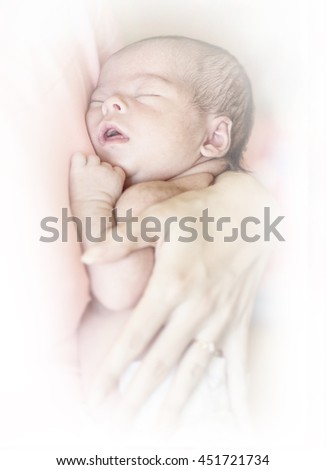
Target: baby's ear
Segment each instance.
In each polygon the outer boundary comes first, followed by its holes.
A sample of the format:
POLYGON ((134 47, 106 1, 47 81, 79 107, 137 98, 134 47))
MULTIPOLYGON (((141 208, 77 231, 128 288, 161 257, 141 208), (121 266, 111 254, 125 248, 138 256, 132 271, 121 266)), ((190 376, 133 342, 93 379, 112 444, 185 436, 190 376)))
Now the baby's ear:
POLYGON ((219 158, 225 156, 229 149, 231 144, 231 135, 232 121, 228 117, 224 116, 220 116, 216 117, 211 117, 208 126, 208 136, 206 140, 202 145, 201 150, 201 155, 205 157, 214 158, 219 158))

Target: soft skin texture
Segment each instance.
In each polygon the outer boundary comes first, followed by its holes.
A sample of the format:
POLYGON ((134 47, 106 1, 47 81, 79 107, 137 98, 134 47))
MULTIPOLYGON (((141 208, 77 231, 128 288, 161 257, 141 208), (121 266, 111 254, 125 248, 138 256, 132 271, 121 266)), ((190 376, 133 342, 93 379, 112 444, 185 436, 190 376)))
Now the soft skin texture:
MULTIPOLYGON (((92 95, 87 117, 88 131, 97 154, 88 156, 78 153, 73 156, 70 177, 71 205, 74 215, 81 218, 86 229, 86 217, 91 217, 92 237, 99 237, 101 229, 100 217, 111 217, 111 224, 115 225, 113 215, 126 216, 127 209, 132 209, 133 218, 148 206, 190 190, 204 188, 211 184, 215 176, 225 169, 225 163, 220 159, 229 151, 232 122, 226 116, 217 116, 200 111, 194 104, 192 93, 177 77, 169 46, 155 46, 150 42, 126 50, 122 50, 110 57, 102 69, 97 86, 92 95)), ((139 300, 149 279, 153 266, 153 249, 148 249, 135 253, 115 264, 89 268, 93 296, 108 309, 121 310, 134 307, 139 300)), ((89 247, 92 243, 83 232, 84 247, 89 247)), ((111 228, 109 219, 106 228, 111 228)))
MULTIPOLYGON (((245 348, 251 309, 265 257, 258 257, 262 250, 242 243, 223 244, 221 232, 217 238, 218 243, 211 244, 200 237, 193 243, 177 243, 178 228, 172 228, 172 242, 147 243, 141 240, 138 222, 136 230, 139 242, 130 244, 126 239, 125 227, 118 226, 118 233, 124 233, 124 243, 114 244, 114 249, 106 251, 106 243, 90 243, 84 235, 84 246, 89 249, 83 258, 89 265, 93 293, 100 305, 93 304, 95 316, 89 311, 82 325, 82 347, 97 336, 96 330, 107 328, 111 321, 103 318, 103 308, 120 310, 127 324, 107 357, 102 348, 98 355, 93 351, 86 361, 89 376, 96 375, 94 390, 95 400, 102 400, 114 390, 129 363, 143 357, 142 365, 122 398, 120 411, 129 418, 135 414, 154 389, 165 379, 175 365, 180 365, 171 391, 161 414, 168 422, 183 406, 209 362, 210 353, 199 349, 195 338, 214 342, 231 365, 228 371, 228 377, 231 407, 238 417, 246 416, 244 369, 245 348), (237 293, 228 304, 229 292, 237 293), (96 262, 107 263, 97 267, 96 262)), ((203 210, 211 208, 213 214, 225 214, 239 224, 243 214, 230 191, 231 183, 245 186, 246 195, 257 184, 246 175, 226 173, 220 177, 224 183, 211 189, 210 185, 214 177, 225 170, 220 158, 225 156, 230 145, 231 121, 226 117, 200 112, 193 104, 189 90, 175 79, 169 53, 158 52, 151 45, 120 52, 111 57, 103 69, 87 115, 88 130, 97 155, 75 154, 72 161, 71 176, 72 209, 81 218, 91 217, 95 234, 101 234, 100 216, 112 216, 114 207, 125 211, 131 207, 141 220, 147 215, 156 217, 162 222, 171 215, 179 218, 191 215, 199 220, 203 210)), ((114 221, 106 226, 109 246, 114 221)), ((197 233, 202 233, 199 224, 197 233)))
MULTIPOLYGON (((99 237, 105 226, 101 224, 101 220, 115 217, 113 210, 116 209, 116 217, 126 217, 130 208, 132 212, 132 217, 136 218, 140 212, 152 204, 157 203, 191 189, 198 189, 207 187, 213 180, 213 175, 209 173, 202 173, 185 176, 167 182, 161 181, 139 183, 130 187, 125 192, 121 193, 125 177, 123 170, 119 167, 112 167, 108 162, 101 162, 98 156, 92 154, 86 158, 83 154, 78 153, 73 156, 70 175, 71 205, 74 215, 79 217, 82 221, 84 228, 90 227, 88 233, 95 239, 99 237), (88 225, 87 218, 91 218, 91 226, 88 225), (121 198, 117 199, 117 194, 121 194, 121 198)), ((93 297, 109 310, 119 311, 134 307, 139 300, 146 286, 152 271, 154 262, 154 251, 149 247, 129 255, 115 263, 107 263, 101 266, 93 266, 89 267, 91 285, 93 297)), ((83 234, 83 240, 84 247, 89 247, 97 243, 89 241, 85 230, 83 234)), ((115 222, 106 224, 106 228, 116 226, 115 222)))
POLYGON ((179 175, 189 174, 190 169, 196 167, 191 173, 209 171, 207 164, 211 158, 211 171, 217 174, 221 171, 221 166, 216 159, 226 154, 229 147, 230 132, 232 124, 227 117, 210 115, 200 112, 192 103, 192 97, 189 90, 177 80, 173 71, 173 63, 167 50, 158 51, 157 46, 149 43, 131 50, 121 51, 111 57, 102 69, 97 88, 92 95, 90 107, 87 113, 87 123, 90 136, 97 154, 102 160, 121 167, 126 173, 126 185, 146 181, 167 180, 179 175), (107 125, 118 128, 125 137, 125 141, 119 139, 103 142, 99 137, 104 118, 107 125), (202 163, 206 168, 200 168, 202 163))
MULTIPOLYGON (((109 343, 99 351, 89 348, 85 352, 88 372, 92 380, 92 402, 106 404, 112 400, 118 424, 131 418, 142 408, 149 396, 167 376, 175 365, 176 374, 158 417, 160 426, 171 425, 184 407, 206 369, 211 356, 200 349, 194 340, 214 341, 226 360, 227 383, 231 409, 239 422, 247 424, 248 413, 246 397, 246 349, 248 340, 250 316, 257 289, 271 249, 271 243, 247 243, 241 240, 235 243, 224 243, 222 237, 228 233, 218 236, 213 244, 199 237, 195 243, 164 242, 161 238, 155 243, 146 243, 140 239, 137 243, 128 241, 124 236, 124 243, 117 243, 108 233, 108 240, 92 248, 88 253, 89 262, 110 262, 149 245, 155 247, 156 260, 152 276, 144 294, 131 316, 120 317, 118 327, 112 317, 105 319, 100 315, 92 322, 86 317, 82 333, 87 340, 90 325, 95 336, 110 335, 109 343), (143 358, 141 366, 122 396, 116 401, 115 390, 123 371, 142 353, 143 358)), ((219 176, 215 184, 199 191, 187 192, 160 203, 141 213, 135 228, 135 235, 140 233, 141 220, 150 214, 160 219, 162 223, 172 213, 180 217, 190 214, 198 218, 206 207, 211 213, 230 216, 234 227, 239 225, 242 219, 249 214, 259 218, 263 217, 263 208, 274 204, 269 194, 252 176, 243 173, 227 172, 219 176)), ((176 240, 181 233, 176 225, 172 227, 171 239, 176 240)), ((125 236, 125 227, 119 225, 118 234, 125 236)))

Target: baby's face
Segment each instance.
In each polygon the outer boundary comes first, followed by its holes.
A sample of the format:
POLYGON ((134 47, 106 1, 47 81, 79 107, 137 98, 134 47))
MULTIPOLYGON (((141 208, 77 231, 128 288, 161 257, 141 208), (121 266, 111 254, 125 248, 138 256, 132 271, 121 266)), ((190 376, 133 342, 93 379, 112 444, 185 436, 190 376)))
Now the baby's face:
POLYGON ((92 95, 86 118, 89 134, 96 152, 102 160, 121 167, 126 172, 128 184, 151 180, 166 180, 182 173, 196 164, 201 157, 200 148, 207 137, 206 124, 207 118, 194 107, 190 91, 175 78, 171 55, 147 45, 142 47, 122 51, 110 57, 102 69, 97 86, 92 95))

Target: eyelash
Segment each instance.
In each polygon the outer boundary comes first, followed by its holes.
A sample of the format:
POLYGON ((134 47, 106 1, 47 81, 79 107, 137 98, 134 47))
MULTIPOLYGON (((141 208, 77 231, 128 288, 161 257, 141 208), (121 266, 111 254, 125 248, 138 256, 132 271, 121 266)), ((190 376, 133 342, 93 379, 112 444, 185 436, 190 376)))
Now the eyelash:
POLYGON ((161 95, 155 94, 139 94, 141 95, 137 95, 136 98, 143 97, 158 97, 161 95))
MULTIPOLYGON (((159 97, 162 95, 156 94, 142 94, 135 96, 136 100, 137 98, 146 97, 159 97)), ((91 100, 90 104, 91 103, 102 103, 105 101, 99 100, 91 100)))
MULTIPOLYGON (((133 97, 141 103, 143 99, 150 98, 154 98, 161 97, 161 95, 157 94, 141 94, 133 97)), ((90 103, 90 105, 96 105, 93 107, 98 107, 102 105, 103 104, 105 100, 91 100, 90 103)))

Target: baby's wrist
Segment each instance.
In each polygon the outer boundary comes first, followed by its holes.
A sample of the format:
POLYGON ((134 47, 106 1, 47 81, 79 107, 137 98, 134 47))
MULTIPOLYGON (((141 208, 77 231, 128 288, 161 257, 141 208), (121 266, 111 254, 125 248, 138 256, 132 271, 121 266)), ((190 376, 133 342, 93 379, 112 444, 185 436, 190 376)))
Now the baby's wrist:
POLYGON ((114 225, 114 218, 113 207, 106 207, 106 209, 95 207, 91 207, 92 205, 88 203, 87 208, 84 203, 77 209, 76 207, 72 208, 73 214, 78 220, 77 223, 77 228, 80 241, 82 241, 84 246, 86 247, 103 240, 102 237, 105 232, 114 225))
POLYGON ((89 217, 93 217, 111 214, 115 205, 114 199, 109 198, 105 201, 99 200, 85 200, 75 201, 71 203, 71 207, 73 215, 79 217, 83 218, 88 216, 89 217))

